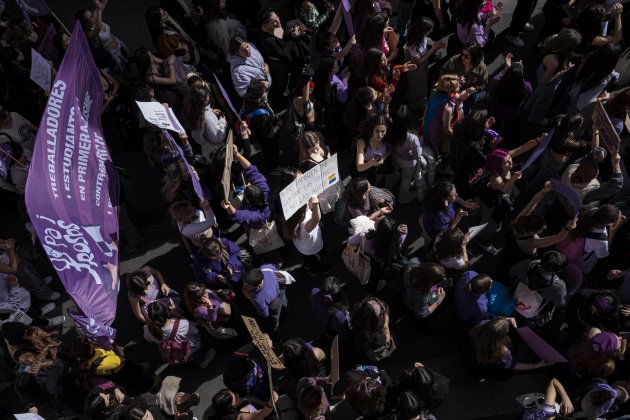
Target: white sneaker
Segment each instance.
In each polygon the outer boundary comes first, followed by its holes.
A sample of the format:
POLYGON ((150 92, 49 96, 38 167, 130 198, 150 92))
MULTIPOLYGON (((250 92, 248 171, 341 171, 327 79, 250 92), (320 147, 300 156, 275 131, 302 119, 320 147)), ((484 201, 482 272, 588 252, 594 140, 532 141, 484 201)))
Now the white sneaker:
POLYGON ((56 307, 55 303, 49 303, 47 304, 41 308, 42 313, 41 315, 43 316, 49 313, 55 309, 56 307))
POLYGON ((512 36, 508 34, 506 34, 506 38, 509 42, 515 46, 520 48, 525 46, 525 42, 517 35, 518 36, 512 36))
POLYGON ((525 24, 523 28, 524 31, 529 32, 533 31, 536 28, 529 22, 525 24))
POLYGON ((61 296, 62 295, 58 292, 53 292, 48 296, 39 298, 40 300, 45 301, 53 301, 59 299, 61 296))
POLYGON ((50 285, 53 280, 53 277, 51 276, 47 276, 42 279, 46 285, 50 285))
POLYGON ((66 317, 64 316, 59 316, 52 318, 48 319, 49 322, 45 329, 51 329, 57 327, 61 325, 65 322, 66 317))
POLYGON ((204 360, 200 363, 200 367, 204 369, 210 364, 215 357, 216 356, 216 352, 214 349, 210 349, 204 356, 204 360))

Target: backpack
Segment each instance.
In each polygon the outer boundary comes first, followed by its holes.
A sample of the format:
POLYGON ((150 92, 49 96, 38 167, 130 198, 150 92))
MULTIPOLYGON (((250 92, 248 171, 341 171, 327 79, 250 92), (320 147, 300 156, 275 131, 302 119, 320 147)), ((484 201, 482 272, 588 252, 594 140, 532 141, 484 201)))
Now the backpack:
POLYGON ((599 240, 606 240, 608 237, 607 233, 601 232, 589 232, 583 236, 580 236, 576 238, 572 238, 568 236, 560 242, 556 244, 556 250, 566 255, 570 263, 575 263, 581 260, 584 253, 585 241, 587 238, 599 240))
POLYGON ((350 213, 348 212, 346 200, 342 198, 335 203, 334 214, 334 219, 337 224, 341 227, 346 228, 350 226, 350 220, 352 219, 350 213))
POLYGON ((170 365, 179 365, 185 363, 190 359, 191 351, 191 345, 189 341, 182 343, 176 340, 176 337, 180 321, 179 319, 175 321, 171 332, 167 338, 159 343, 159 348, 160 354, 164 362, 170 365))
MULTIPOLYGON (((251 120, 257 117, 265 115, 273 115, 267 108, 258 108, 253 111, 248 113, 244 108, 241 108, 239 115, 240 119, 246 122, 247 126, 251 129, 251 120)), ((240 136, 240 123, 237 118, 234 123, 234 129, 236 134, 240 136)))

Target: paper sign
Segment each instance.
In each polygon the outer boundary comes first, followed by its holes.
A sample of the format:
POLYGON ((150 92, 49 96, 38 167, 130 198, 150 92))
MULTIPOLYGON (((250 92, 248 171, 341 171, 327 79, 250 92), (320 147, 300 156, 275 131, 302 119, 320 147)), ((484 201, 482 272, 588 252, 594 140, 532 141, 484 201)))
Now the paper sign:
POLYGON ((575 218, 578 214, 581 206, 579 198, 575 192, 568 186, 557 179, 551 179, 552 188, 562 196, 558 198, 564 199, 567 205, 572 207, 572 212, 567 207, 567 211, 575 218))
POLYGON ((285 219, 290 218, 298 210, 307 203, 311 196, 322 194, 325 190, 334 185, 340 180, 337 155, 335 154, 329 158, 300 176, 279 193, 285 219))
POLYGON ((485 224, 470 227, 467 232, 468 240, 472 240, 473 239, 481 232, 487 227, 488 223, 483 223, 485 224))
POLYGON ((620 138, 611 121, 600 100, 597 100, 595 110, 593 114, 593 125, 599 129, 602 145, 607 148, 611 152, 619 151, 620 138))
MULTIPOLYGON (((258 325, 256 319, 242 315, 243 321, 254 343, 273 369, 284 369, 285 367, 273 350, 264 336, 258 325)), ((271 371, 269 371, 269 376, 271 376, 271 371)))
POLYGON ((537 146, 523 165, 520 171, 524 171, 532 165, 542 154, 546 149, 550 143, 553 137, 554 130, 551 130, 543 140, 537 146))
POLYGON ((348 31, 350 37, 351 37, 356 34, 355 33, 355 32, 350 11, 350 5, 348 0, 342 0, 341 4, 343 13, 344 21, 348 31))
POLYGON ((339 356, 339 336, 336 336, 332 342, 331 351, 331 395, 335 393, 333 392, 335 384, 339 382, 340 376, 339 369, 340 371, 339 356))
POLYGON ((41 55, 34 49, 31 49, 31 64, 30 79, 43 89, 43 90, 48 92, 51 88, 52 72, 52 68, 49 62, 41 55))
POLYGON ((534 353, 539 357, 554 363, 562 363, 567 362, 567 359, 559 353, 550 345, 546 341, 540 337, 528 327, 517 328, 517 331, 521 337, 534 353))
POLYGON ((37 414, 31 413, 24 413, 20 414, 14 414, 14 417, 18 420, 45 420, 45 419, 37 414))
POLYGON ((174 131, 180 133, 184 131, 184 129, 175 116, 171 108, 166 108, 159 102, 136 102, 144 118, 150 123, 159 128, 174 131))
POLYGON ((222 184, 225 201, 229 201, 231 196, 231 170, 234 157, 233 144, 233 131, 230 129, 227 136, 225 160, 224 169, 222 177, 222 184))

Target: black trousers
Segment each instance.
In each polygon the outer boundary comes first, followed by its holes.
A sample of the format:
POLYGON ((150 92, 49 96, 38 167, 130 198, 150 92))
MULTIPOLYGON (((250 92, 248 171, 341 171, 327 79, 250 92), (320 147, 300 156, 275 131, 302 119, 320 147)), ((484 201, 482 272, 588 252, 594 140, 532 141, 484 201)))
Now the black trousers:
POLYGON ((513 14, 512 19, 510 26, 507 31, 509 35, 514 36, 518 35, 523 29, 525 25, 531 17, 535 7, 537 3, 537 0, 517 0, 517 4, 513 14))

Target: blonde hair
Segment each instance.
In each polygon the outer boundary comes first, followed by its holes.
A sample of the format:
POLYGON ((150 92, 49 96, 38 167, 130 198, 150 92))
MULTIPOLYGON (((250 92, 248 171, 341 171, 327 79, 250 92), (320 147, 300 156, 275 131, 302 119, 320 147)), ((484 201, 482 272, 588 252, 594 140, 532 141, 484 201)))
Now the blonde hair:
POLYGON ((438 90, 444 91, 449 93, 457 90, 458 80, 459 82, 459 76, 455 74, 442 74, 438 80, 436 86, 438 90))
POLYGON ((476 358, 479 363, 483 365, 491 365, 499 363, 503 360, 506 350, 510 349, 512 344, 508 334, 510 324, 508 320, 502 317, 498 317, 484 324, 477 325, 469 332, 475 346, 476 358))

